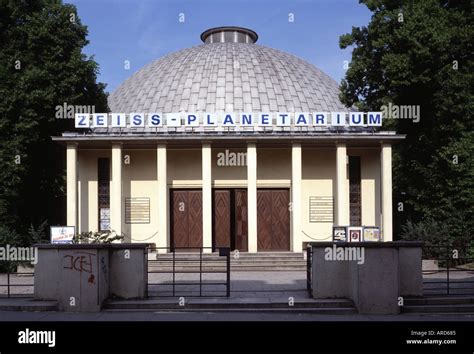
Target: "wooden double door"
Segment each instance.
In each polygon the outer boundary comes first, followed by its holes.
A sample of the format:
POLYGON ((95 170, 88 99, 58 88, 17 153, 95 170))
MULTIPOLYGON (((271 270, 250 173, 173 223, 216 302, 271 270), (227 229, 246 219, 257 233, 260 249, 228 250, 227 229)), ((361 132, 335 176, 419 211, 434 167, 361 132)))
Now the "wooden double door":
MULTIPOLYGON (((203 246, 202 230, 203 232, 202 223, 203 219, 202 212, 202 190, 170 190, 170 213, 171 221, 170 229, 171 247, 174 251, 174 247, 194 247, 199 248, 203 246)), ((189 249, 189 251, 197 251, 197 249, 189 249)))
POLYGON ((289 189, 259 189, 257 192, 257 251, 290 251, 290 232, 289 189))
MULTIPOLYGON (((248 222, 247 189, 213 189, 213 210, 212 245, 214 249, 220 247, 229 247, 233 250, 248 251, 248 222)), ((290 228, 289 189, 258 189, 257 194, 257 251, 290 251, 290 228)), ((170 190, 171 242, 171 248, 178 247, 199 248, 203 246, 202 209, 202 190, 175 190, 170 190)))
POLYGON ((247 189, 213 189, 213 248, 224 247, 229 247, 233 250, 248 251, 248 236, 247 213, 247 189))

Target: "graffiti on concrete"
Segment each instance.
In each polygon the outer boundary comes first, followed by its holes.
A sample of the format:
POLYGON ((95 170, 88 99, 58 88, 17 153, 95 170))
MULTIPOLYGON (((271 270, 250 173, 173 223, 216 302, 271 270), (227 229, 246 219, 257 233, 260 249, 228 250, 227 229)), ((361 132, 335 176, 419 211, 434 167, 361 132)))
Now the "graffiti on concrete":
POLYGON ((63 258, 64 269, 68 269, 82 273, 82 272, 90 274, 88 279, 88 283, 93 284, 95 283, 95 276, 93 273, 93 262, 96 256, 94 253, 84 252, 77 252, 73 255, 65 255, 63 258))

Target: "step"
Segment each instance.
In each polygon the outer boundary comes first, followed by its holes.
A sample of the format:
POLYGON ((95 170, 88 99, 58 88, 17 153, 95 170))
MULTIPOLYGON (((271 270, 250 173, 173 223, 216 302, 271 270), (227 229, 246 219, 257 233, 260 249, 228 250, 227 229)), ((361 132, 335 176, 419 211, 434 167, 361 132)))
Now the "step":
POLYGON ((179 306, 177 298, 162 298, 160 299, 152 298, 144 300, 109 300, 105 303, 104 308, 117 310, 118 309, 127 310, 131 309, 156 310, 241 310, 247 310, 252 309, 256 310, 269 309, 291 310, 298 309, 331 309, 338 308, 355 310, 352 301, 345 299, 331 299, 315 300, 311 299, 299 300, 295 300, 294 305, 290 307, 287 300, 279 300, 275 299, 271 300, 263 298, 248 298, 230 299, 222 297, 210 299, 202 298, 190 298, 185 306, 179 306))
MULTIPOLYGON (((304 254, 300 253, 240 253, 237 259, 234 253, 231 253, 231 260, 248 259, 268 259, 272 258, 283 259, 294 259, 303 260, 305 259, 304 254)), ((162 253, 160 254, 149 254, 149 261, 153 261, 157 259, 173 259, 173 253, 162 253)), ((175 259, 183 258, 188 259, 200 259, 200 253, 175 253, 175 259)), ((225 256, 220 256, 216 253, 211 254, 203 253, 202 256, 203 259, 225 259, 225 256)))
POLYGON ((405 306, 401 309, 403 313, 474 313, 474 304, 455 304, 453 305, 415 305, 405 306))
MULTIPOLYGON (((306 264, 306 261, 301 259, 283 258, 270 258, 266 259, 237 259, 239 260, 231 259, 230 262, 231 264, 246 263, 283 263, 290 262, 302 264, 306 264)), ((174 261, 175 264, 179 263, 183 264, 188 263, 195 263, 199 264, 202 260, 196 259, 178 259, 174 261)), ((148 263, 151 264, 173 264, 173 259, 167 259, 165 260, 149 260, 148 263)), ((203 259, 202 263, 209 263, 226 264, 226 259, 203 259)))
POLYGON ((59 311, 59 306, 58 302, 54 301, 49 301, 35 300, 32 298, 23 298, 15 297, 5 298, 1 297, 0 300, 0 310, 13 311, 27 311, 31 312, 36 311, 59 311))
POLYGON ((474 304, 474 296, 437 296, 429 297, 425 297, 415 298, 405 298, 404 301, 405 306, 409 306, 436 305, 447 305, 470 304, 474 304))
MULTIPOLYGON (((240 265, 238 266, 231 266, 231 272, 236 271, 283 271, 287 270, 292 271, 294 270, 299 271, 306 271, 305 267, 298 265, 281 265, 277 266, 271 265, 240 265)), ((199 273, 200 271, 199 266, 195 267, 186 267, 176 266, 174 269, 175 272, 182 272, 182 271, 194 273, 199 273)), ((209 272, 226 272, 226 267, 202 267, 201 271, 204 273, 209 272)), ((172 272, 174 267, 152 267, 148 269, 149 273, 158 272, 172 272)))
POLYGON ((144 311, 148 312, 153 310, 159 312, 211 312, 216 313, 222 312, 227 313, 229 312, 246 313, 305 313, 325 315, 348 315, 357 314, 356 308, 350 307, 340 307, 338 308, 249 308, 245 309, 237 308, 230 308, 220 309, 216 308, 212 309, 195 309, 191 308, 181 309, 114 309, 104 309, 105 312, 125 312, 129 311, 131 312, 144 311))

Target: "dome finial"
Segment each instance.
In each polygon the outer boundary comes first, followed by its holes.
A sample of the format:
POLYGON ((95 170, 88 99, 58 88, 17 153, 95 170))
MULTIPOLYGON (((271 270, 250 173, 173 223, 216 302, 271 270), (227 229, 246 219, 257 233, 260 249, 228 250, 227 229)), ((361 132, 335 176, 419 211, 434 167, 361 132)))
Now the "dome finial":
POLYGON ((209 29, 205 31, 201 34, 201 40, 205 43, 221 43, 225 42, 230 43, 255 43, 259 37, 255 31, 246 28, 233 26, 225 26, 223 27, 217 27, 209 29))

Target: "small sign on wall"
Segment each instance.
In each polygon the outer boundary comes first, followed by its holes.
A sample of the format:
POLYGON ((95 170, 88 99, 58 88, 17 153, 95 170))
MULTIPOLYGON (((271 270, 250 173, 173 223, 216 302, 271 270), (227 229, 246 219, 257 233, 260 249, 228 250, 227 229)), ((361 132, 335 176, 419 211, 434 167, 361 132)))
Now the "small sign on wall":
POLYGON ((347 228, 342 226, 334 226, 333 229, 333 241, 336 242, 346 242, 347 240, 347 228))
POLYGON ((363 228, 361 227, 348 227, 349 242, 361 242, 362 240, 362 234, 363 228))
POLYGON ((369 242, 377 242, 381 241, 381 237, 380 230, 378 227, 364 227, 363 232, 363 240, 369 242))
POLYGON ((50 229, 51 239, 51 243, 56 244, 65 244, 72 243, 74 235, 75 235, 75 227, 73 226, 51 226, 50 229))

